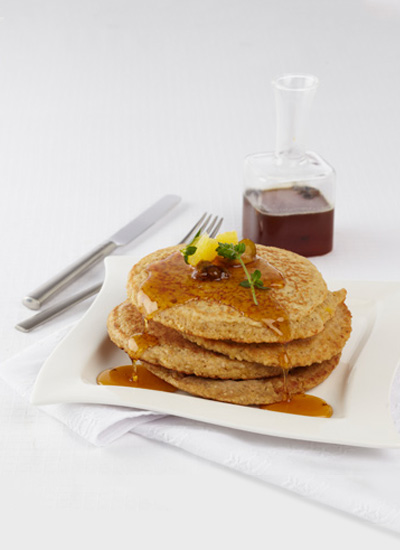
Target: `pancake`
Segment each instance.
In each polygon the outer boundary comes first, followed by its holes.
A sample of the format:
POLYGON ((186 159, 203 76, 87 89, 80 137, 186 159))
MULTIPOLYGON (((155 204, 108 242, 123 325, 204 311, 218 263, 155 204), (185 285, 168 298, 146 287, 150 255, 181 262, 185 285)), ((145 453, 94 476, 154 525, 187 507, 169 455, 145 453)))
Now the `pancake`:
POLYGON ((305 339, 299 339, 286 343, 283 349, 282 344, 243 344, 231 341, 213 340, 187 335, 183 335, 188 339, 205 348, 240 361, 255 361, 264 365, 288 368, 292 366, 305 366, 327 360, 341 352, 351 333, 351 313, 342 301, 335 310, 335 315, 327 322, 323 331, 316 335, 305 339), (284 353, 286 365, 281 361, 284 353))
MULTIPOLYGON (((199 297, 175 304, 169 303, 167 307, 163 307, 143 291, 144 285, 149 284, 152 266, 157 265, 162 266, 162 262, 168 262, 171 257, 180 250, 179 246, 163 249, 146 256, 133 267, 129 275, 127 286, 128 297, 143 315, 177 331, 214 340, 228 340, 247 343, 262 343, 285 342, 293 339, 310 337, 323 330, 325 320, 321 317, 321 311, 326 317, 333 316, 334 311, 329 314, 324 304, 328 297, 328 289, 322 276, 314 265, 308 260, 294 253, 285 250, 257 245, 257 255, 262 262, 281 274, 285 283, 281 288, 272 287, 267 291, 259 291, 258 296, 263 299, 267 297, 274 306, 265 312, 265 318, 259 320, 249 315, 244 315, 242 310, 226 304, 217 299, 206 300, 199 297), (275 324, 280 318, 289 324, 284 330, 279 330, 275 324), (275 317, 271 318, 271 309, 275 317)), ((171 284, 166 283, 162 288, 165 297, 171 291, 171 284)), ((182 256, 180 269, 183 273, 187 268, 182 256)), ((227 284, 223 281, 213 283, 216 291, 221 287, 216 286, 227 284)), ((247 290, 246 300, 251 301, 251 292, 247 290)), ((168 264, 164 263, 164 273, 168 273, 168 264)), ((261 306, 256 313, 264 314, 264 310, 261 306)), ((238 286, 237 293, 244 291, 238 286)), ((174 283, 179 286, 179 280, 174 283)), ((186 286, 182 280, 182 287, 186 286)))
MULTIPOLYGON (((342 350, 351 333, 351 314, 345 304, 346 290, 329 291, 321 274, 309 260, 286 250, 250 244, 251 253, 241 258, 247 262, 245 266, 237 260, 237 254, 243 254, 229 242, 225 248, 221 245, 220 252, 225 252, 229 260, 218 257, 212 263, 202 260, 193 267, 187 264, 179 246, 158 250, 139 261, 130 271, 127 283, 127 300, 113 309, 108 318, 107 327, 111 340, 156 377, 191 395, 233 404, 254 406, 271 404, 287 400, 290 396, 308 391, 326 379, 339 362, 342 350)), ((204 259, 206 248, 198 246, 204 259)))
POLYGON ((241 405, 266 405, 286 400, 289 395, 305 392, 317 386, 329 376, 340 360, 340 354, 328 360, 305 367, 300 367, 289 372, 286 377, 279 376, 254 380, 215 380, 207 378, 183 374, 155 365, 144 362, 144 366, 152 373, 178 389, 199 397, 241 405))
POLYGON ((151 320, 145 323, 142 316, 136 308, 127 300, 112 310, 108 317, 107 326, 110 339, 133 359, 137 359, 163 366, 171 370, 208 378, 233 379, 247 379, 264 378, 281 374, 282 368, 264 366, 254 361, 240 361, 203 348, 189 341, 176 331, 151 320))

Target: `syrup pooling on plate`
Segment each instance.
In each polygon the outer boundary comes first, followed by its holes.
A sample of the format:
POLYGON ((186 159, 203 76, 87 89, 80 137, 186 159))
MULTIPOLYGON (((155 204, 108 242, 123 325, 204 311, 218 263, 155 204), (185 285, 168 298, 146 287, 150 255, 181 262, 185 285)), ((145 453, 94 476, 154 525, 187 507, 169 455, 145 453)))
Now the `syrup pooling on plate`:
POLYGON ((333 410, 331 406, 319 397, 302 393, 304 394, 298 394, 292 395, 285 401, 283 401, 269 405, 262 405, 260 408, 273 411, 293 414, 306 416, 321 417, 328 418, 332 416, 333 410))
POLYGON ((132 364, 120 366, 102 371, 97 378, 97 383, 100 385, 109 385, 124 386, 162 391, 171 392, 177 391, 176 388, 152 374, 138 361, 137 361, 132 364))
POLYGON ((137 333, 132 336, 129 341, 129 355, 132 360, 132 364, 120 366, 106 370, 100 373, 97 378, 97 383, 101 385, 112 385, 125 386, 171 392, 176 391, 176 388, 158 378, 148 371, 139 360, 145 350, 150 347, 158 344, 158 340, 155 336, 144 331, 143 333, 137 333))
POLYGON ((147 266, 148 275, 139 292, 138 301, 149 319, 155 311, 165 309, 192 301, 201 300, 215 302, 232 308, 244 315, 261 322, 279 334, 289 334, 289 322, 286 312, 273 297, 274 291, 283 287, 285 283, 282 274, 270 264, 261 258, 257 258, 247 265, 248 269, 260 271, 263 284, 272 290, 256 290, 258 305, 253 302, 250 290, 239 285, 245 277, 241 266, 222 264, 229 276, 218 280, 202 280, 194 277, 195 270, 183 260, 182 254, 178 251, 165 258, 147 266))

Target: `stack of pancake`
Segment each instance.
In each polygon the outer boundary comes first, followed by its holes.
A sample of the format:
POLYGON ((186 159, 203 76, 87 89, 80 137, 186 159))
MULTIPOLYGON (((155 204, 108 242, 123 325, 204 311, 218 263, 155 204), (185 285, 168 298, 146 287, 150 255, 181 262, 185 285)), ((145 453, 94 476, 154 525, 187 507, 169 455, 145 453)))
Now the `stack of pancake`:
POLYGON ((345 303, 346 293, 344 289, 329 291, 321 274, 309 260, 286 250, 257 245, 257 263, 247 265, 249 272, 260 268, 266 289, 256 289, 258 304, 253 304, 250 289, 237 285, 229 289, 229 273, 242 268, 236 265, 227 270, 227 279, 207 281, 193 279, 194 268, 186 264, 179 247, 171 247, 154 252, 137 263, 130 272, 127 285, 127 299, 110 313, 107 325, 110 339, 135 361, 139 360, 150 372, 179 389, 199 397, 243 405, 265 405, 287 400, 291 395, 308 391, 326 379, 338 363, 343 348, 351 333, 351 315, 345 303), (268 272, 263 267, 274 270, 281 276, 282 284, 268 284, 268 272))

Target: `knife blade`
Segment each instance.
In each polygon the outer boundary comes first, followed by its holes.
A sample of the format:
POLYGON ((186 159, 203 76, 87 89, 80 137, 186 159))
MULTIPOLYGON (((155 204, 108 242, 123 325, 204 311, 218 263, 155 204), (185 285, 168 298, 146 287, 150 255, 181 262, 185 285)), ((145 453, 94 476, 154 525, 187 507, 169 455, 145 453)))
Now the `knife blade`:
POLYGON ((126 245, 137 237, 150 227, 181 201, 181 198, 176 195, 170 194, 163 197, 150 207, 115 233, 108 239, 93 250, 65 269, 57 275, 24 297, 23 304, 27 307, 34 310, 40 309, 43 303, 49 299, 63 288, 74 281, 81 275, 114 251, 118 247, 126 245))

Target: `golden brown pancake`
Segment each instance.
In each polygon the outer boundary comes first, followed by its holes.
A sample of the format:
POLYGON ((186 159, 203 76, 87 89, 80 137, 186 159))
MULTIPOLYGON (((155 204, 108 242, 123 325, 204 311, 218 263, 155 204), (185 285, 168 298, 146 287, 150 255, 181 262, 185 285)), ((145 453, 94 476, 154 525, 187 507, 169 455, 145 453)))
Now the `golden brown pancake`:
POLYGON ((145 367, 155 375, 179 389, 199 397, 241 405, 266 405, 286 400, 289 395, 305 392, 317 386, 328 377, 339 362, 340 354, 329 360, 306 367, 295 368, 286 375, 286 382, 283 376, 253 380, 217 380, 184 374, 144 362, 145 367))
POLYGON ((183 335, 188 339, 205 348, 240 361, 255 361, 264 365, 288 368, 295 366, 306 366, 316 362, 327 360, 341 352, 351 333, 351 313, 343 302, 336 309, 335 314, 326 324, 323 331, 312 337, 294 340, 284 345, 280 344, 245 344, 229 341, 208 339, 187 335, 183 335))
POLYGON ((139 358, 144 361, 160 365, 179 372, 211 378, 230 379, 242 379, 263 378, 282 374, 282 369, 277 367, 270 367, 260 364, 255 361, 245 361, 232 359, 224 355, 207 350, 189 341, 176 331, 150 320, 145 324, 142 316, 136 308, 127 300, 112 310, 108 317, 107 326, 109 335, 112 341, 129 355, 132 359, 139 358))
MULTIPOLYGON (((155 252, 145 257, 134 266, 129 274, 127 288, 129 298, 142 314, 166 326, 185 333, 215 340, 230 340, 247 343, 262 342, 285 342, 292 339, 309 337, 321 331, 327 319, 323 320, 317 309, 322 307, 328 296, 326 283, 317 269, 309 260, 291 252, 285 250, 257 245, 257 256, 282 275, 285 285, 281 288, 272 287, 267 291, 259 291, 259 297, 273 301, 277 317, 271 319, 271 311, 265 311, 265 317, 261 321, 246 315, 241 311, 218 300, 191 299, 187 302, 161 307, 154 300, 150 300, 145 285, 149 284, 152 266, 156 264, 160 266, 165 262, 165 271, 169 270, 167 262, 181 247, 172 247, 155 252), (278 319, 283 319, 289 323, 289 327, 283 332, 276 329, 278 319)), ((163 289, 165 295, 171 290, 167 283, 163 289)), ((223 281, 216 282, 214 287, 217 291, 219 284, 227 284, 223 281)), ((182 272, 187 269, 182 256, 182 272)), ((238 286, 237 293, 244 291, 238 286)), ((248 301, 252 299, 248 290, 248 301)), ((330 315, 324 310, 325 317, 330 315)), ((261 307, 258 312, 264 313, 261 307)))
POLYGON ((286 400, 291 395, 308 391, 326 379, 339 362, 342 350, 351 333, 351 315, 345 303, 346 290, 329 291, 321 274, 309 260, 286 250, 256 245, 257 253, 246 266, 251 274, 260 270, 264 288, 251 289, 242 284, 245 273, 243 266, 217 261, 211 268, 221 274, 214 280, 185 263, 180 246, 163 249, 148 255, 135 265, 128 276, 127 289, 128 299, 113 309, 108 318, 107 327, 111 340, 128 354, 132 360, 139 360, 150 372, 178 389, 199 397, 241 405, 266 405, 286 400))

